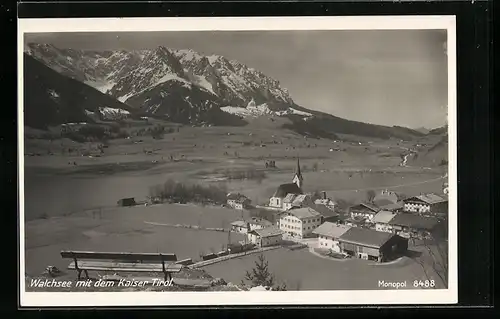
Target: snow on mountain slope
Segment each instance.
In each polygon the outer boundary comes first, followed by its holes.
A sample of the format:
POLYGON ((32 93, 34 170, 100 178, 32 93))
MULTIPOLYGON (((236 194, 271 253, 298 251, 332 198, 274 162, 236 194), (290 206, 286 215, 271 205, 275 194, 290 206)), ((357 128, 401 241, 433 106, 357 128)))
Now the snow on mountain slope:
POLYGON ((99 107, 98 110, 102 118, 106 120, 114 120, 126 118, 130 116, 130 112, 126 110, 118 108, 106 107, 99 107))
POLYGON ((168 73, 178 76, 177 80, 183 79, 218 97, 221 105, 227 105, 244 107, 253 99, 259 104, 267 103, 270 108, 278 110, 284 110, 294 103, 287 90, 280 87, 279 82, 254 69, 236 61, 217 55, 206 56, 192 50, 170 50, 161 46, 151 50, 119 50, 103 52, 66 49, 61 49, 49 44, 27 44, 27 53, 34 57, 58 72, 92 86, 102 92, 107 93, 123 101, 131 97, 162 83, 168 73))
POLYGON ((185 78, 184 70, 178 59, 166 48, 161 46, 149 52, 134 70, 119 79, 108 93, 121 101, 127 101, 130 97, 138 95, 168 81, 176 81, 187 87, 191 87, 191 83, 185 78))

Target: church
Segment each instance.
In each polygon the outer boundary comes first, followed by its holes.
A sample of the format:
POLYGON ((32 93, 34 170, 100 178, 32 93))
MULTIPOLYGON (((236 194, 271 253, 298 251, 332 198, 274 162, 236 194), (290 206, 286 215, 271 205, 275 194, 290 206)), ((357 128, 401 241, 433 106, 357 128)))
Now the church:
POLYGON ((275 192, 273 196, 270 198, 269 207, 279 209, 283 208, 283 201, 288 194, 300 195, 303 194, 302 188, 303 186, 303 179, 300 168, 300 163, 298 158, 297 160, 297 165, 295 173, 293 178, 292 183, 281 184, 275 192))

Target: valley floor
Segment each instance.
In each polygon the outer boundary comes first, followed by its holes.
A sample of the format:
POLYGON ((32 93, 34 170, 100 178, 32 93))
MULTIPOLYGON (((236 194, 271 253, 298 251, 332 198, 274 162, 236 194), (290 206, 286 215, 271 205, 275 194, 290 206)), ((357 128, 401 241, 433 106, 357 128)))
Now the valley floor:
MULTIPOLYGON (((279 184, 291 182, 297 156, 303 166, 305 191, 323 190, 335 200, 353 204, 365 200, 368 190, 390 189, 410 196, 425 192, 441 192, 445 174, 445 168, 429 163, 429 167, 400 167, 402 149, 411 145, 401 145, 399 141, 364 141, 360 143, 325 140, 309 140, 291 133, 275 136, 276 130, 255 130, 251 128, 226 129, 228 128, 185 128, 179 133, 166 134, 163 140, 146 139, 113 140, 100 156, 84 156, 62 152, 66 148, 84 149, 92 146, 63 141, 25 140, 26 153, 41 155, 25 156, 24 179, 25 208, 24 213, 25 269, 28 276, 38 276, 49 264, 65 270, 68 263, 59 256, 61 250, 126 251, 137 252, 174 252, 180 259, 189 258, 198 259, 201 254, 219 250, 228 243, 228 233, 167 227, 153 224, 187 224, 226 229, 231 222, 249 216, 249 212, 211 206, 203 207, 190 204, 170 204, 124 208, 116 206, 120 198, 133 197, 138 201, 145 200, 152 186, 162 184, 168 179, 205 185, 223 184, 231 191, 238 191, 249 197, 253 204, 265 204, 279 184), (228 180, 220 173, 228 169, 245 170, 249 168, 265 172, 263 180, 228 180), (276 160, 276 168, 264 168, 267 159, 276 160), (266 147, 243 145, 251 140, 260 142, 266 147)), ((377 289, 378 280, 409 281, 423 278, 424 274, 420 266, 409 260, 398 265, 374 266, 363 260, 334 261, 323 259, 305 250, 292 251, 280 249, 265 253, 272 272, 291 289, 309 290, 334 289, 377 289)), ((242 280, 246 271, 251 269, 256 256, 247 256, 204 267, 210 275, 236 283, 242 280)), ((243 236, 232 232, 229 241, 239 241, 243 236)))

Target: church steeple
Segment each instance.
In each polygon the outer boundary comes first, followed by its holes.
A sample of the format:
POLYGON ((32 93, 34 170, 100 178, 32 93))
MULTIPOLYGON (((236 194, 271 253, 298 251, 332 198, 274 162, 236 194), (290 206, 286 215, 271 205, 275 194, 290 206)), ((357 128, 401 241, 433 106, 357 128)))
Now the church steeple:
POLYGON ((298 184, 296 185, 300 188, 302 188, 303 184, 303 178, 301 173, 300 166, 299 158, 297 158, 297 166, 295 172, 294 178, 293 179, 293 183, 298 184))

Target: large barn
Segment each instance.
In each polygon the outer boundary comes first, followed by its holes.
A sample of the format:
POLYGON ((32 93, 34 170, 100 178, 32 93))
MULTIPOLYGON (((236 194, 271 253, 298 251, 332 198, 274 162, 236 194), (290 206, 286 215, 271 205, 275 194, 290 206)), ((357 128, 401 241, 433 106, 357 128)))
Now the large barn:
POLYGON ((399 257, 405 253, 408 247, 408 240, 392 233, 386 232, 380 232, 375 230, 356 227, 353 227, 341 235, 339 239, 341 250, 349 255, 363 259, 374 260, 381 262, 388 261, 399 257))

